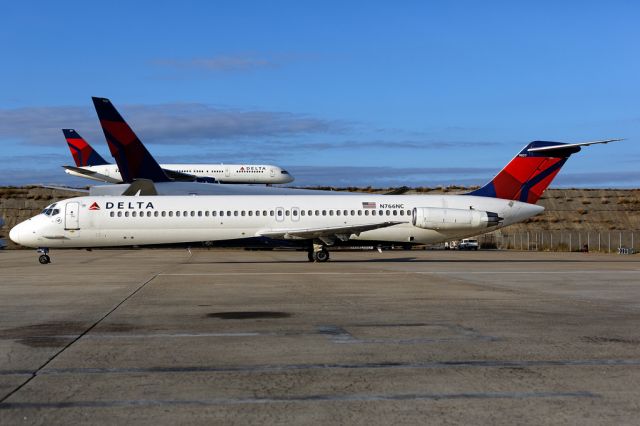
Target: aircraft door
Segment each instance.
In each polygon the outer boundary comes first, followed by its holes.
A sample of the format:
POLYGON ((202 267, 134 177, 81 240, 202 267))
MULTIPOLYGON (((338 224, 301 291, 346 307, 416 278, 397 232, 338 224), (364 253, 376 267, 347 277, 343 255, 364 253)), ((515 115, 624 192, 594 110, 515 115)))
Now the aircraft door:
POLYGON ((229 167, 225 167, 225 177, 229 177, 230 175, 230 171, 229 167))
POLYGON ((65 207, 65 230, 75 230, 79 229, 79 202, 68 202, 65 207))
POLYGON ((275 177, 275 171, 272 167, 270 170, 270 175, 271 177, 275 177))
POLYGON ((276 210, 276 221, 281 222, 284 220, 284 208, 280 207, 277 207, 276 210))

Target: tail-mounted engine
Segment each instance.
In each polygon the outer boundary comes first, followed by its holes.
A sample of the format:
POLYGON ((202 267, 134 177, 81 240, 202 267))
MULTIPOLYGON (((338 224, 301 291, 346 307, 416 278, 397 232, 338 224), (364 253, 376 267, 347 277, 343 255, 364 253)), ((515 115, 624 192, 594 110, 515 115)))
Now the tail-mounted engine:
POLYGON ((412 224, 417 227, 424 229, 441 230, 452 230, 481 229, 499 225, 504 220, 496 213, 469 209, 435 208, 426 207, 422 208, 414 208, 412 214, 412 224))

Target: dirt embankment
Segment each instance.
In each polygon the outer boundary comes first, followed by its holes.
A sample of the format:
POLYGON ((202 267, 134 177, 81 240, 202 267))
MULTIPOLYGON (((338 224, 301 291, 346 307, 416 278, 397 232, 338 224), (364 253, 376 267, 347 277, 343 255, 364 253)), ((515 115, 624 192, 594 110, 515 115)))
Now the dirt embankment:
MULTIPOLYGON (((508 228, 509 232, 570 231, 611 231, 616 230, 627 231, 640 230, 640 189, 623 190, 607 189, 549 189, 538 203, 546 208, 544 213, 523 223, 514 225, 508 228)), ((84 194, 67 190, 32 187, 5 187, 0 189, 0 218, 4 218, 6 223, 0 230, 0 238, 8 239, 8 231, 12 226, 37 214, 46 206, 62 199, 84 195, 84 194)), ((441 189, 419 188, 400 192, 408 194, 431 194, 460 192, 460 187, 441 189)), ((391 192, 392 188, 381 190, 367 188, 359 190, 366 192, 375 193, 391 192)), ((9 247, 14 246, 8 240, 9 247)))

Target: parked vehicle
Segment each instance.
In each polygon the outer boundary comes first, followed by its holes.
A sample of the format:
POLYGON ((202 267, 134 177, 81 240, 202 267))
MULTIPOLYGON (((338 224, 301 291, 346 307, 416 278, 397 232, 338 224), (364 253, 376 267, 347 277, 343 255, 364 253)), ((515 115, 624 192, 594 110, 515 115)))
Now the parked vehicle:
POLYGON ((478 240, 476 239, 463 239, 458 245, 458 250, 478 250, 479 246, 478 240))

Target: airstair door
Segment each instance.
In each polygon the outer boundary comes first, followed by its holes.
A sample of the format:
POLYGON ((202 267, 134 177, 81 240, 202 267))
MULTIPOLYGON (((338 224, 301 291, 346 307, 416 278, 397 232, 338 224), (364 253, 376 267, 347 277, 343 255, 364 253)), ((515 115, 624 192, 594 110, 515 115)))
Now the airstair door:
POLYGON ((65 230, 76 230, 80 229, 79 226, 79 202, 67 202, 65 209, 65 230))

